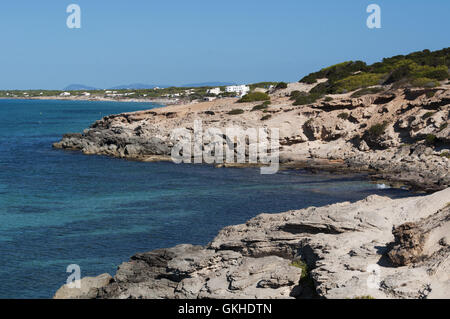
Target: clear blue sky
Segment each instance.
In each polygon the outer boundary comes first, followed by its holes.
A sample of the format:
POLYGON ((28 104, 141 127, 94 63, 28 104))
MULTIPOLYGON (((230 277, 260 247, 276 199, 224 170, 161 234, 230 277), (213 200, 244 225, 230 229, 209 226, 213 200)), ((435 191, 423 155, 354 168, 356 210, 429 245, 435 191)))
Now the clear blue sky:
POLYGON ((225 81, 241 83, 264 81, 296 81, 304 75, 323 67, 343 61, 359 59, 372 63, 384 57, 426 49, 435 50, 450 46, 450 0, 375 0, 371 1, 359 0, 347 1, 325 0, 306 1, 300 0, 231 0, 225 1, 203 0, 127 0, 7 0, 0 2, 0 34, 2 43, 0 55, 0 89, 54 88, 59 90, 69 84, 78 83, 98 87, 109 87, 126 83, 173 84, 213 81, 225 81), (371 30, 366 27, 366 6, 372 3, 380 4, 382 11, 382 28, 371 30), (66 28, 66 7, 72 3, 80 5, 82 12, 82 28, 77 30, 66 28))

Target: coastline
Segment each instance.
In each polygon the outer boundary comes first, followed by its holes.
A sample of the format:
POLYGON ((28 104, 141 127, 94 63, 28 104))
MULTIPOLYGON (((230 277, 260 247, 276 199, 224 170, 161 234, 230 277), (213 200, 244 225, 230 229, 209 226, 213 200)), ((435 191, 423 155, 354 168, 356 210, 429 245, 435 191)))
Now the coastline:
POLYGON ((119 99, 100 97, 93 98, 80 96, 81 97, 68 97, 50 96, 45 97, 0 97, 0 100, 33 100, 66 101, 82 101, 105 102, 121 102, 126 103, 130 102, 135 103, 153 103, 165 105, 171 105, 178 104, 177 100, 171 99, 158 98, 152 99, 139 99, 127 98, 119 99))
MULTIPOLYGON (((450 86, 434 89, 437 93, 431 98, 424 97, 426 90, 419 90, 415 93, 401 90, 394 90, 388 93, 373 94, 359 98, 350 98, 349 94, 335 96, 332 102, 322 101, 311 105, 294 106, 287 96, 290 89, 272 94, 272 104, 265 111, 252 111, 257 103, 236 103, 237 99, 229 98, 206 102, 182 105, 170 105, 149 110, 108 116, 95 122, 90 129, 81 134, 65 134, 60 142, 52 144, 56 148, 81 151, 85 154, 105 155, 139 161, 154 161, 161 157, 165 160, 169 157, 171 148, 177 141, 171 139, 171 131, 181 127, 191 129, 195 120, 201 120, 205 129, 212 127, 223 128, 237 126, 244 128, 271 127, 280 128, 280 167, 341 172, 368 172, 373 179, 388 181, 392 185, 405 185, 413 190, 431 192, 444 189, 450 185, 449 160, 446 155, 450 144, 450 138, 447 115, 450 98, 450 86), (385 128, 385 132, 374 138, 368 134, 369 128, 385 123, 391 123, 385 128), (441 141, 439 147, 429 145, 425 138, 432 135, 441 141), (239 116, 229 115, 230 111, 240 107, 243 113, 239 116), (421 119, 432 112, 433 116, 425 124, 421 119), (270 120, 260 121, 263 114, 270 114, 270 120), (346 115, 346 119, 341 118, 342 113, 346 115), (408 99, 415 94, 416 99, 408 99)), ((218 166, 247 166, 244 164, 226 164, 218 166)))
MULTIPOLYGON (((429 90, 392 89, 352 99, 350 93, 332 96, 332 101, 321 101, 306 105, 293 105, 288 94, 299 86, 294 85, 271 94, 272 104, 264 110, 255 110, 259 103, 238 103, 232 98, 187 105, 174 105, 142 111, 105 116, 82 133, 68 133, 52 147, 139 161, 170 160, 171 147, 177 142, 170 133, 179 127, 193 130, 194 120, 202 120, 204 130, 211 127, 275 127, 280 129, 280 168, 317 170, 341 173, 352 172, 368 172, 369 177, 399 186, 407 185, 412 190, 428 192, 432 195, 393 200, 386 197, 372 196, 355 203, 339 203, 276 214, 262 214, 241 225, 225 227, 210 244, 204 247, 187 244, 134 255, 129 261, 120 265, 114 277, 108 274, 81 279, 82 289, 69 290, 65 285, 56 292, 55 298, 342 298, 358 298, 366 296, 377 298, 448 298, 450 259, 450 202, 450 160, 447 156, 450 145, 449 111, 450 99, 450 85, 445 85, 429 90), (381 270, 380 285, 374 288, 367 284, 372 272, 367 270, 374 265, 381 270), (384 129, 375 136, 369 134, 374 127, 384 129), (230 111, 241 109, 237 117, 230 111), (429 142, 429 135, 438 143, 429 142), (262 119, 268 114, 272 116, 267 120, 262 119)), ((218 167, 240 167, 248 164, 225 164, 218 167)))
POLYGON ((358 299, 364 297, 372 299, 448 298, 450 279, 448 274, 450 247, 449 242, 450 188, 431 195, 397 199, 373 195, 354 203, 344 202, 321 207, 313 207, 276 214, 261 214, 244 224, 224 227, 207 246, 183 245, 136 254, 119 266, 114 277, 108 274, 83 278, 80 282, 81 288, 71 289, 65 284, 54 295, 54 299, 131 299, 208 299, 239 298, 243 299, 306 298, 358 299), (373 278, 375 269, 377 277, 373 278))

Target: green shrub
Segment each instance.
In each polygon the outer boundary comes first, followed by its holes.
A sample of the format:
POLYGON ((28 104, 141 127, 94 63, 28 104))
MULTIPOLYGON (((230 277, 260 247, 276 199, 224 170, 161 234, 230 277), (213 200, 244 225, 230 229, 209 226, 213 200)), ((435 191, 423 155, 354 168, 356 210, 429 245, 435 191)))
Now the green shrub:
POLYGON ((302 260, 296 260, 291 263, 291 266, 293 266, 301 269, 301 276, 300 280, 301 280, 309 276, 309 273, 307 264, 302 260))
POLYGON ((428 78, 423 77, 419 78, 416 78, 411 81, 411 84, 416 87, 425 87, 429 88, 434 87, 439 85, 439 82, 435 80, 428 78))
POLYGON ((439 132, 442 131, 448 127, 448 123, 446 122, 445 122, 441 124, 439 128, 439 132))
POLYGON ((280 82, 276 85, 275 89, 286 89, 288 86, 288 84, 284 82, 280 82))
POLYGON ((426 97, 429 98, 433 97, 435 95, 436 91, 427 91, 426 93, 426 97))
POLYGON ((376 88, 364 88, 359 90, 355 92, 350 96, 353 98, 355 98, 370 94, 374 94, 379 93, 383 91, 384 91, 384 89, 379 87, 374 87, 376 88))
POLYGON ((432 134, 428 134, 425 138, 425 141, 427 145, 434 145, 436 143, 437 139, 437 137, 436 136, 432 134))
POLYGON ((380 62, 368 65, 361 61, 352 61, 340 63, 310 74, 301 79, 300 82, 311 84, 317 82, 317 79, 323 78, 327 78, 328 80, 315 86, 309 93, 326 94, 343 93, 370 86, 380 83, 387 84, 396 84, 396 86, 403 86, 409 84, 425 87, 438 85, 438 81, 442 81, 449 78, 450 56, 450 48, 446 48, 441 50, 435 51, 424 50, 405 55, 399 55, 384 59, 380 62))
POLYGON ((298 97, 307 95, 307 93, 296 90, 294 91, 292 91, 290 95, 290 99, 292 100, 296 100, 298 97))
POLYGON ((251 102, 262 101, 268 101, 270 100, 270 96, 265 93, 261 92, 251 92, 241 98, 238 102, 239 103, 251 102))
POLYGON ((337 117, 341 119, 346 120, 349 118, 349 114, 344 112, 342 113, 340 113, 337 117))
POLYGON ((329 96, 326 96, 324 99, 325 102, 329 102, 333 100, 333 98, 329 96))
MULTIPOLYGON (((450 159, 450 152, 447 151, 440 154, 441 157, 445 157, 450 159)), ((449 206, 450 204, 450 203, 448 204, 449 206)))
POLYGON ((273 116, 269 114, 264 116, 261 118, 261 121, 264 121, 269 119, 273 116))
POLYGON ((368 133, 370 138, 377 138, 384 134, 387 127, 389 123, 386 121, 382 122, 384 123, 379 123, 372 126, 367 130, 367 134, 368 133))
POLYGON ((312 93, 314 94, 310 94, 302 95, 298 96, 293 104, 293 105, 297 106, 298 105, 302 105, 311 104, 315 102, 322 97, 320 94, 316 94, 312 93))
POLYGON ((251 109, 251 111, 255 111, 267 109, 268 107, 268 105, 264 104, 260 104, 255 106, 251 109))
POLYGON ((429 112, 425 113, 422 117, 422 119, 426 119, 430 117, 435 113, 432 112, 429 112))
POLYGON ((243 114, 244 112, 244 110, 240 109, 234 109, 230 111, 226 114, 231 115, 236 115, 243 114))
POLYGON ((346 62, 340 63, 320 70, 320 71, 310 74, 301 79, 299 82, 310 84, 316 83, 318 79, 323 78, 327 78, 330 80, 340 79, 359 71, 367 71, 367 66, 365 62, 359 61, 348 61, 346 62))
POLYGON ((374 297, 369 295, 364 295, 366 296, 359 296, 352 298, 355 299, 377 299, 375 298, 374 297))
POLYGON ((356 90, 357 89, 380 84, 382 79, 384 75, 383 74, 363 73, 353 75, 342 79, 335 82, 333 88, 333 92, 338 93, 344 93, 356 90))

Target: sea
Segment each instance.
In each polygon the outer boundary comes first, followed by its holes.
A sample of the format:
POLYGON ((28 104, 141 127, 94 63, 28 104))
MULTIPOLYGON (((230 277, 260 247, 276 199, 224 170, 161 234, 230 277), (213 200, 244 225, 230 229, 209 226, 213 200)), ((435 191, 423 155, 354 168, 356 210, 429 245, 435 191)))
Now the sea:
POLYGON ((51 144, 60 140, 63 134, 70 132, 81 132, 97 120, 106 115, 160 107, 161 105, 146 103, 39 100, 5 100, 0 100, 0 298, 51 298, 59 287, 65 283, 71 272, 67 272, 69 265, 79 265, 82 276, 96 276, 103 273, 114 274, 118 266, 137 253, 184 243, 204 245, 211 241, 220 229, 227 225, 240 224, 261 213, 275 213, 312 206, 320 206, 343 201, 357 201, 374 194, 395 198, 411 196, 410 192, 372 183, 363 175, 344 175, 329 173, 313 173, 303 170, 283 170, 273 175, 261 175, 258 168, 215 168, 209 165, 179 164, 168 162, 144 163, 102 156, 84 155, 79 152, 53 149, 51 144))

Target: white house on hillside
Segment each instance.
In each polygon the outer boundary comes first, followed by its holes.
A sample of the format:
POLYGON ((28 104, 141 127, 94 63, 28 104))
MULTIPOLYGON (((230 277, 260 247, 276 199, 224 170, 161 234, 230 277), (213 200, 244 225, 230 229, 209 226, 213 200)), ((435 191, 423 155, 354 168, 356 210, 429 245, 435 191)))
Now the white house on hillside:
POLYGON ((245 85, 239 85, 237 86, 227 86, 225 90, 229 93, 233 93, 231 92, 237 93, 237 95, 242 96, 246 94, 250 91, 250 87, 245 85))
POLYGON ((62 96, 69 96, 72 94, 68 92, 63 92, 59 95, 62 96))

